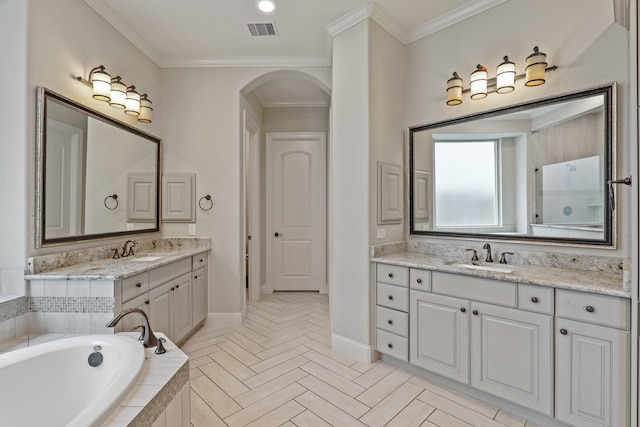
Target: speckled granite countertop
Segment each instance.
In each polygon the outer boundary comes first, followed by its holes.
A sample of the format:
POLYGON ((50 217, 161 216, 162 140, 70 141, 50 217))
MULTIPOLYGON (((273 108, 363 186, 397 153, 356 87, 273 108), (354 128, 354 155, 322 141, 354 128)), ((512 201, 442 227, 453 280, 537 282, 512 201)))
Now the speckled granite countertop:
POLYGON ((371 261, 443 272, 528 284, 573 290, 627 298, 631 297, 630 292, 623 289, 623 277, 622 272, 618 273, 575 270, 540 266, 490 263, 478 262, 479 265, 487 265, 491 267, 514 269, 511 273, 467 269, 461 264, 472 264, 467 260, 409 252, 394 254, 371 258, 371 261))
POLYGON ((163 250, 151 251, 139 254, 137 253, 132 257, 128 257, 117 259, 104 259, 83 263, 73 265, 37 274, 28 274, 24 276, 26 280, 118 280, 133 276, 192 256, 201 253, 208 252, 210 248, 180 248, 169 251, 163 250), (159 256, 159 259, 148 261, 142 261, 141 258, 159 256))

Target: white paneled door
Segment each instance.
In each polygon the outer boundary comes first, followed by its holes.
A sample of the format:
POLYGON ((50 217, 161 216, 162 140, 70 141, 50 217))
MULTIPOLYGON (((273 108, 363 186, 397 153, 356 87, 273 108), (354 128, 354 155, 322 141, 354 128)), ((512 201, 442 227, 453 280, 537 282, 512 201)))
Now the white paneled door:
POLYGON ((267 133, 267 260, 268 291, 318 291, 323 289, 325 283, 326 225, 326 170, 325 166, 326 138, 324 133, 267 133))

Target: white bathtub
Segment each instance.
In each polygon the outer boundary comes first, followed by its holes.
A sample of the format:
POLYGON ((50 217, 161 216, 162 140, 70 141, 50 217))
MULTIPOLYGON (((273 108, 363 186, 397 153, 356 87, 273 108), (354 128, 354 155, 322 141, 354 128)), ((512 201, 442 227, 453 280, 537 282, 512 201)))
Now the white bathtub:
POLYGON ((114 335, 88 335, 62 339, 17 350, 0 355, 0 426, 15 427, 70 426, 79 427, 100 426, 120 404, 134 386, 143 369, 145 359, 144 346, 133 338, 114 335), (103 355, 103 361, 99 366, 91 367, 88 361, 89 355, 97 351, 103 355))

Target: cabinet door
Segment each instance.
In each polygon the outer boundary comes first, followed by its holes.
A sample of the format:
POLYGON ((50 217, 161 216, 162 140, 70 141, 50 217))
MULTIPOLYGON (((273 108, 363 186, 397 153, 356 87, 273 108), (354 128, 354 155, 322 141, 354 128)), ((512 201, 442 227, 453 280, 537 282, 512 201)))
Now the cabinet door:
POLYGON ((559 318, 556 327, 556 360, 557 418, 572 425, 579 426, 600 426, 623 427, 628 426, 629 374, 629 333, 623 330, 586 324, 559 318))
POLYGON ((154 332, 162 332, 171 339, 173 335, 172 325, 173 321, 172 304, 173 293, 172 288, 175 286, 172 280, 149 291, 149 302, 150 300, 148 314, 151 327, 154 332))
MULTIPOLYGON (((126 302, 122 304, 122 310, 133 308, 139 308, 149 315, 149 308, 150 302, 148 292, 141 295, 126 302)), ((132 331, 135 327, 139 325, 143 325, 143 319, 141 315, 137 313, 133 313, 122 318, 119 323, 119 327, 121 324, 121 331, 126 332, 132 331)))
POLYGON ((471 385, 474 387, 552 416, 553 412, 552 389, 553 385, 552 358, 553 320, 552 316, 474 302, 471 306, 471 385))
POLYGON ((464 383, 469 383, 469 302, 465 300, 418 291, 411 291, 410 298, 410 363, 464 383))
POLYGON ((207 313, 206 288, 206 282, 205 268, 203 267, 193 271, 192 282, 192 325, 194 326, 206 318, 207 313))
POLYGON ((191 284, 191 274, 189 273, 174 280, 173 290, 173 327, 172 329, 173 333, 171 337, 172 341, 179 342, 191 329, 192 325, 191 310, 192 312, 191 305, 192 297, 191 293, 192 289, 191 284))

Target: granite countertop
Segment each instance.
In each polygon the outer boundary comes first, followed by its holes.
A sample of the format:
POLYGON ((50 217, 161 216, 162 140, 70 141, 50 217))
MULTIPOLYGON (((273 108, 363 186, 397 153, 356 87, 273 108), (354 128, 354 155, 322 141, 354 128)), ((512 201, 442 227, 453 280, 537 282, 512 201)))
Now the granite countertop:
POLYGON ((35 274, 27 274, 24 276, 25 280, 117 280, 127 278, 192 256, 204 252, 208 252, 210 248, 182 248, 170 250, 158 250, 141 253, 137 253, 132 257, 127 257, 116 259, 102 259, 73 265, 35 274), (161 257, 155 260, 146 261, 138 260, 145 257, 154 257, 156 256, 161 257))
POLYGON ((618 273, 595 271, 587 271, 539 266, 510 264, 506 265, 497 263, 475 262, 480 265, 513 270, 513 273, 479 270, 471 270, 461 266, 465 264, 470 265, 470 261, 456 258, 428 255, 411 252, 400 253, 371 258, 371 261, 443 272, 528 284, 580 291, 626 298, 631 298, 630 291, 623 290, 623 277, 622 272, 618 273))

